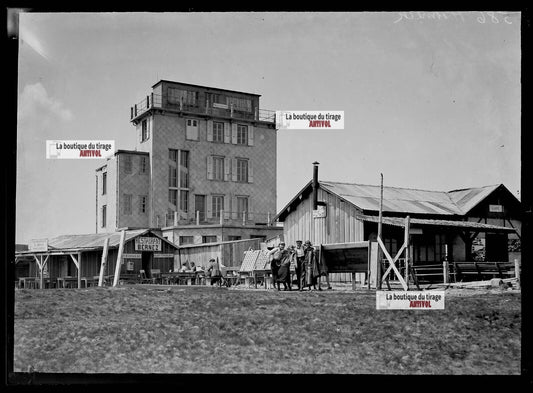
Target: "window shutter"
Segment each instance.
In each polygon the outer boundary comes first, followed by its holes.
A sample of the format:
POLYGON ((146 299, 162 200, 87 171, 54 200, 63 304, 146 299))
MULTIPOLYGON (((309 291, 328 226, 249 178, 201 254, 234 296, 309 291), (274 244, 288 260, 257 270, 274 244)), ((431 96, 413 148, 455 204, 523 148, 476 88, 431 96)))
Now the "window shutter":
MULTIPOLYGON (((252 204, 252 198, 250 197, 248 197, 248 206, 247 219, 249 220, 253 220, 253 214, 249 212, 251 212, 253 211, 252 204)), ((266 218, 265 216, 265 220, 266 222, 266 218)))
POLYGON ((248 144, 249 146, 253 146, 254 144, 254 126, 250 124, 248 127, 248 144))
POLYGON ((248 162, 248 181, 249 183, 253 183, 253 167, 252 162, 250 159, 248 162))
POLYGON ((212 218, 212 199, 211 195, 207 195, 206 198, 206 217, 208 218, 212 218))
POLYGON ((224 172, 225 170, 224 177, 224 181, 230 181, 231 167, 231 162, 229 157, 225 157, 224 160, 224 172))
POLYGON ((231 143, 230 132, 230 124, 226 122, 224 122, 224 143, 231 143))
POLYGON ((207 120, 207 141, 213 142, 213 121, 211 120, 207 120))
POLYGON ((207 156, 207 179, 213 180, 213 157, 211 156, 207 156))
POLYGON ((232 129, 232 144, 237 144, 237 125, 236 123, 232 123, 231 125, 232 129))
POLYGON ((232 208, 232 216, 231 218, 235 220, 236 219, 238 219, 238 207, 237 198, 232 194, 230 194, 230 197, 233 205, 232 208))
POLYGON ((224 198, 224 219, 228 218, 230 217, 231 205, 231 196, 229 195, 225 195, 224 198))
POLYGON ((232 177, 232 181, 237 181, 237 159, 234 158, 230 161, 232 161, 232 169, 231 173, 232 177))

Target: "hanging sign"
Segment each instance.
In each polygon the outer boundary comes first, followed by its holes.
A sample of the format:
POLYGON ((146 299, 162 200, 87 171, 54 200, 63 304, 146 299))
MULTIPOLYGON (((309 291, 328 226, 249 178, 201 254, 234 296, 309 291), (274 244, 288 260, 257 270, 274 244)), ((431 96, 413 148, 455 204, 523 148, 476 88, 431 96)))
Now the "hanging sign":
POLYGON ((318 205, 316 210, 313 210, 313 218, 323 218, 327 217, 327 206, 325 205, 318 205))

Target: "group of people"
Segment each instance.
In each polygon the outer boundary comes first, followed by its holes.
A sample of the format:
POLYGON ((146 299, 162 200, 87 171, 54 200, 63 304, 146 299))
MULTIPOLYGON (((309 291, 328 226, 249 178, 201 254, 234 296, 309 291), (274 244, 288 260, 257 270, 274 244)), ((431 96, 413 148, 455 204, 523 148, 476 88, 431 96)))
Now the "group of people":
POLYGON ((281 291, 280 284, 283 284, 285 291, 292 291, 291 271, 290 270, 292 262, 294 262, 297 282, 298 291, 302 291, 307 288, 308 290, 315 289, 322 290, 320 277, 325 275, 328 289, 331 289, 327 267, 322 259, 318 258, 316 250, 308 239, 303 245, 301 240, 296 240, 296 246, 287 247, 283 241, 279 245, 268 252, 271 266, 272 280, 274 287, 281 291))

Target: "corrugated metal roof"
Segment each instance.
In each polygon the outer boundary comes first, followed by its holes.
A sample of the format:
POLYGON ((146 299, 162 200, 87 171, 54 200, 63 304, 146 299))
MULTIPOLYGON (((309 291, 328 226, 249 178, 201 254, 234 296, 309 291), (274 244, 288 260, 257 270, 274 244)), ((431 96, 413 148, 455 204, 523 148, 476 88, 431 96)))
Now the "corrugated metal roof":
POLYGON ((453 202, 457 205, 460 210, 465 214, 467 213, 489 195, 501 185, 493 185, 477 188, 472 188, 459 190, 455 190, 448 192, 448 194, 453 202))
MULTIPOLYGON (((114 232, 112 233, 89 234, 71 235, 63 235, 48 239, 48 252, 68 250, 77 250, 84 251, 102 249, 106 237, 109 237, 109 248, 119 247, 121 232, 114 232)), ((138 229, 136 230, 125 230, 125 242, 151 231, 148 229, 138 229)), ((152 232, 152 234, 162 239, 162 240, 176 248, 179 248, 166 239, 152 232)), ((32 251, 19 251, 15 254, 32 254, 32 251)))
MULTIPOLYGON (((93 248, 103 248, 104 238, 109 237, 109 247, 114 247, 119 245, 121 232, 115 232, 113 233, 90 234, 72 235, 62 235, 48 240, 49 249, 55 249, 59 250, 64 249, 93 248)), ((125 242, 148 231, 147 229, 140 229, 138 230, 131 230, 125 231, 125 242)))
MULTIPOLYGON (((383 212, 391 212, 442 215, 463 215, 462 211, 452 200, 446 192, 420 190, 391 187, 383 187, 383 212)), ((379 210, 380 200, 380 186, 365 185, 324 181, 320 181, 320 186, 329 191, 340 196, 361 209, 375 211, 379 210)))
MULTIPOLYGON (((410 225, 428 225, 450 227, 470 229, 478 229, 484 232, 515 232, 514 228, 505 227, 487 224, 465 221, 440 220, 438 219, 428 219, 410 218, 410 225)), ((405 218, 387 217, 382 217, 383 224, 404 227, 405 222, 405 218)), ((379 218, 375 216, 361 215, 358 217, 364 221, 373 222, 378 222, 379 218)))

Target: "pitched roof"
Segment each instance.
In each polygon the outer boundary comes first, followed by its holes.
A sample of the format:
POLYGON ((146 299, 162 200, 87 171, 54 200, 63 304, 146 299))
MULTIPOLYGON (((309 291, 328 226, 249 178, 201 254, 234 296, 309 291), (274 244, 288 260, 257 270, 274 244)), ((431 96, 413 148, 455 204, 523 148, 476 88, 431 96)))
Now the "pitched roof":
MULTIPOLYGON (((102 249, 105 238, 109 238, 108 248, 119 247, 121 232, 114 232, 112 233, 87 234, 69 235, 62 235, 49 239, 48 240, 48 252, 68 250, 74 250, 87 251, 91 250, 102 249)), ((139 229, 135 230, 125 230, 125 242, 126 242, 134 238, 145 234, 151 231, 148 229, 139 229)), ((162 240, 176 248, 178 247, 166 239, 152 232, 152 234, 162 239, 162 240)), ((21 253, 30 254, 36 252, 30 251, 16 252, 21 253)))
MULTIPOLYGON (((458 216, 464 216, 472 209, 503 184, 482 187, 457 190, 446 192, 383 186, 383 211, 392 213, 458 216)), ((379 211, 380 201, 380 186, 356 184, 321 180, 318 185, 323 189, 340 197, 363 211, 379 211)), ((299 196, 309 191, 312 186, 312 182, 308 182, 304 187, 278 214, 274 219, 283 219, 289 207, 299 203, 299 196)))

